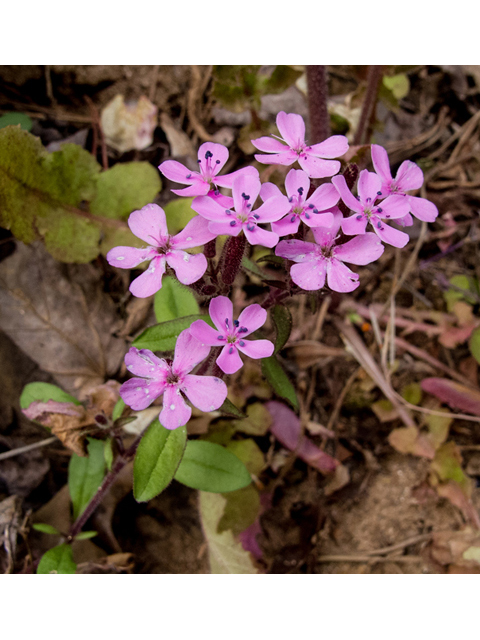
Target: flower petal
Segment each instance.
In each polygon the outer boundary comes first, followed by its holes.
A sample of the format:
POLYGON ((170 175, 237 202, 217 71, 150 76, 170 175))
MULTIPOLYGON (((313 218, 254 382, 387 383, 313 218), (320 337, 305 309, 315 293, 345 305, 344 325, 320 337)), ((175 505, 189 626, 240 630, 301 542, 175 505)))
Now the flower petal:
POLYGON ((330 212, 333 219, 331 225, 327 226, 312 227, 312 231, 317 244, 323 247, 331 247, 334 243, 344 219, 342 214, 338 208, 334 207, 330 212))
POLYGON ((162 286, 162 278, 166 269, 166 263, 165 256, 161 255, 153 258, 148 268, 130 284, 129 291, 135 296, 141 298, 146 298, 160 290, 162 286))
POLYGON ((360 200, 363 204, 373 205, 378 196, 377 195, 380 190, 381 192, 381 179, 376 173, 370 172, 367 170, 363 170, 360 172, 357 189, 360 200))
POLYGON ((327 263, 327 282, 330 289, 339 292, 350 292, 356 289, 359 285, 359 275, 351 271, 348 267, 338 260, 333 259, 327 263))
POLYGON ((180 333, 177 339, 175 347, 174 358, 172 366, 172 372, 177 375, 182 375, 189 372, 207 357, 210 352, 210 346, 203 344, 190 334, 189 328, 180 333))
POLYGON ((310 186, 310 180, 305 171, 299 170, 291 169, 287 175, 285 181, 285 186, 288 197, 299 197, 299 190, 301 190, 301 199, 302 201, 306 199, 310 186))
POLYGON ((293 282, 301 288, 305 290, 319 290, 325 285, 326 269, 326 259, 319 257, 315 260, 293 265, 290 272, 293 282))
POLYGON ((211 300, 209 307, 209 313, 212 320, 221 334, 233 326, 233 305, 230 299, 225 296, 217 296, 211 300))
POLYGON ((377 206, 378 217, 394 219, 401 218, 408 214, 410 208, 409 197, 404 195, 390 195, 379 204, 382 206, 377 206), (379 209, 383 209, 380 213, 379 209))
POLYGON ((423 221, 430 222, 434 222, 438 215, 438 209, 433 203, 426 199, 418 197, 411 196, 407 196, 407 198, 411 213, 417 218, 423 221))
POLYGON ((274 348, 274 344, 270 341, 265 339, 253 340, 242 340, 237 344, 238 349, 243 353, 249 357, 253 359, 258 359, 262 358, 269 357, 273 354, 274 348))
POLYGON ((362 235, 357 236, 344 244, 335 247, 334 252, 334 257, 343 262, 352 263, 358 265, 366 265, 378 259, 384 253, 384 247, 380 241, 376 234, 369 232, 362 235))
POLYGON ((253 213, 259 216, 258 223, 274 222, 281 218, 290 211, 291 207, 287 197, 283 195, 280 195, 269 198, 257 209, 253 213))
POLYGON ((238 353, 236 346, 232 345, 226 345, 222 350, 216 361, 217 364, 224 373, 228 374, 232 374, 239 370, 243 366, 243 362, 238 353))
POLYGON ((201 176, 198 172, 190 170, 179 162, 174 160, 167 160, 160 164, 158 168, 161 173, 168 179, 177 183, 190 185, 199 180, 201 180, 201 176))
POLYGON ((277 139, 269 136, 265 136, 250 141, 258 150, 269 153, 280 153, 285 152, 287 148, 284 143, 277 139))
POLYGON ((276 222, 273 222, 271 226, 274 233, 281 237, 297 233, 300 225, 300 216, 293 214, 292 215, 288 214, 285 218, 276 222))
POLYGON ((134 268, 146 260, 150 260, 157 255, 157 250, 155 247, 137 248, 120 246, 112 249, 108 252, 106 258, 110 265, 115 267, 129 269, 134 268))
POLYGON ((236 220, 227 221, 217 222, 209 222, 208 228, 215 236, 222 235, 237 236, 242 231, 243 225, 236 220), (235 222, 235 225, 231 226, 231 222, 235 222))
POLYGON ((332 182, 339 193, 342 199, 346 206, 353 211, 359 213, 363 213, 363 208, 359 201, 355 197, 351 192, 346 183, 346 181, 343 175, 333 176, 331 183, 332 182))
MULTIPOLYGON (((383 220, 380 228, 377 224, 373 224, 374 231, 382 241, 386 243, 399 248, 403 248, 407 244, 409 240, 409 235, 406 233, 399 230, 393 228, 386 224, 383 220)), ((373 216, 372 221, 373 223, 373 216)))
POLYGON ((187 375, 183 381, 182 390, 186 395, 192 404, 199 409, 206 412, 217 410, 222 405, 226 398, 228 390, 226 384, 220 378, 212 376, 207 376, 187 375))
POLYGON ((164 381, 166 375, 168 375, 170 368, 165 360, 159 358, 151 351, 147 349, 138 349, 132 346, 125 356, 125 362, 127 370, 134 375, 146 378, 155 379, 160 381, 164 381))
POLYGON ((205 219, 213 221, 223 221, 225 217, 225 208, 216 202, 211 198, 207 196, 201 196, 194 199, 191 205, 191 208, 205 219))
POLYGON ((328 183, 322 185, 316 189, 306 202, 306 204, 313 204, 316 209, 322 211, 329 209, 337 204, 340 198, 339 192, 332 183, 328 183))
POLYGON ((254 175, 244 174, 233 180, 232 193, 236 212, 242 212, 245 207, 245 200, 242 195, 243 194, 249 196, 248 203, 253 207, 254 203, 257 198, 260 191, 261 185, 259 177, 254 175))
POLYGON ((392 180, 392 177, 387 153, 385 149, 379 145, 373 144, 371 146, 371 153, 372 161, 374 168, 376 172, 380 177, 385 184, 390 184, 392 180))
POLYGON ((257 154, 254 156, 257 161, 263 164, 274 164, 288 166, 294 163, 298 158, 298 154, 286 147, 286 151, 269 155, 265 155, 257 154))
POLYGON ((238 318, 239 326, 247 328, 249 331, 244 331, 242 335, 248 335, 256 330, 265 324, 267 317, 267 311, 258 304, 252 304, 245 308, 240 314, 238 318))
POLYGON ((337 158, 343 156, 348 150, 349 146, 347 138, 342 135, 334 135, 320 143, 312 145, 306 149, 307 153, 323 158, 337 158))
POLYGON ((205 244, 217 236, 208 229, 209 221, 199 215, 197 215, 189 221, 182 231, 173 237, 171 239, 171 246, 177 249, 186 249, 200 246, 205 244))
POLYGON ((395 183, 402 191, 406 191, 418 189, 422 186, 424 179, 423 172, 417 164, 411 161, 407 160, 400 165, 395 178, 395 183))
POLYGON ((229 156, 228 148, 221 144, 210 142, 205 142, 198 148, 198 160, 200 160, 199 166, 203 169, 206 165, 206 154, 213 154, 209 159, 211 168, 213 166, 213 175, 216 175, 223 167, 227 161, 229 156))
POLYGON ((275 249, 275 254, 277 255, 296 262, 303 262, 315 259, 315 244, 295 239, 288 240, 281 240, 275 249))
POLYGON ((278 186, 272 183, 267 182, 262 184, 259 195, 264 202, 270 198, 283 195, 281 191, 278 186))
POLYGON ((312 155, 306 155, 302 154, 298 159, 298 161, 303 170, 312 178, 318 178, 329 177, 337 174, 341 166, 340 162, 336 160, 326 160, 318 158, 312 155))
POLYGON ((303 222, 308 226, 314 228, 320 227, 325 228, 329 228, 333 225, 334 219, 332 212, 326 212, 315 214, 307 210, 306 210, 302 216, 303 222))
POLYGON ((187 406, 178 386, 176 385, 169 385, 165 390, 163 400, 163 408, 159 416, 160 423, 167 429, 172 430, 185 425, 190 419, 192 411, 191 407, 187 406))
POLYGON ((290 147, 296 149, 302 147, 305 142, 305 124, 303 118, 297 114, 288 114, 282 111, 278 113, 276 120, 277 127, 282 137, 290 147))
POLYGON ((219 186, 231 189, 233 185, 233 181, 240 176, 246 176, 259 177, 258 171, 255 167, 251 166, 247 166, 231 173, 225 175, 219 176, 215 176, 214 183, 219 186))
POLYGON ((244 228, 244 232, 248 242, 252 245, 257 245, 264 246, 269 248, 273 248, 277 244, 279 240, 279 236, 274 232, 265 230, 258 226, 255 226, 249 230, 247 225, 244 228))
POLYGON ((143 410, 152 404, 152 402, 164 392, 166 386, 164 382, 149 379, 139 378, 131 378, 121 385, 119 392, 120 396, 128 406, 137 411, 143 410))
POLYGON ((226 331, 222 329, 222 334, 220 334, 218 329, 214 329, 203 320, 196 320, 191 325, 189 329, 192 336, 202 343, 209 346, 222 346, 225 339, 226 331), (224 336, 224 341, 218 339, 220 335, 224 336))
POLYGON ((204 274, 208 265, 207 260, 203 253, 197 254, 190 254, 184 251, 178 250, 168 251, 166 255, 166 261, 171 268, 174 269, 177 279, 183 284, 188 285, 193 283, 200 279, 204 274))
POLYGON ((165 213, 162 208, 155 204, 148 204, 141 209, 131 213, 128 220, 128 224, 133 234, 151 245, 158 246, 161 244, 161 239, 168 235, 165 213))
POLYGON ((185 188, 181 189, 171 189, 172 193, 182 197, 202 196, 206 196, 210 189, 210 184, 200 178, 195 182, 195 183, 185 188))
POLYGON ((367 222, 368 222, 367 216, 360 214, 355 214, 347 218, 343 219, 341 226, 344 234, 349 235, 355 235, 364 234, 366 231, 367 222))

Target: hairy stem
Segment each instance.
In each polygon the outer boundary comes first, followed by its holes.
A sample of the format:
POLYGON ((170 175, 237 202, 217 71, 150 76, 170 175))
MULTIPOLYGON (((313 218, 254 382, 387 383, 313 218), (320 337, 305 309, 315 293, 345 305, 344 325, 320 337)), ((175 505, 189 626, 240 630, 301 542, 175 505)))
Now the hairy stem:
POLYGON ((383 74, 383 65, 371 65, 368 70, 366 92, 358 126, 354 139, 353 144, 358 145, 365 143, 369 140, 372 123, 375 114, 375 110, 380 84, 383 74))
POLYGON ((325 65, 307 65, 306 68, 309 117, 310 127, 310 144, 318 144, 330 136, 330 119, 327 106, 328 93, 327 74, 325 65))

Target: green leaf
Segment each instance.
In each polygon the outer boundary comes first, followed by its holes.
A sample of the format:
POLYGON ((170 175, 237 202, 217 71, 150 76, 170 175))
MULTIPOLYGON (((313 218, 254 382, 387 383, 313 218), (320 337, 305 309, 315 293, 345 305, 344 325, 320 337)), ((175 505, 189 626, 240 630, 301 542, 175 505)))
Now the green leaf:
POLYGON ((198 303, 192 291, 186 287, 180 285, 174 277, 170 276, 164 276, 162 280, 162 288, 155 294, 154 301, 154 309, 157 322, 161 323, 191 315, 198 315, 200 311, 198 303))
POLYGON ((421 387, 419 383, 411 383, 404 386, 401 391, 401 394, 404 399, 411 404, 415 405, 419 405, 422 399, 423 393, 421 387))
POLYGON ((10 125, 19 126, 24 130, 31 131, 33 124, 31 118, 27 115, 23 113, 9 112, 0 117, 0 129, 10 125))
POLYGON ((144 502, 151 499, 163 491, 171 482, 182 459, 187 440, 186 426, 173 430, 166 430, 157 419, 150 426, 140 442, 134 461, 134 496, 137 502, 144 502))
POLYGON ((270 313, 275 326, 276 332, 276 337, 274 354, 277 354, 285 345, 290 335, 292 327, 292 317, 288 308, 282 305, 275 305, 270 313))
POLYGON ((208 546, 210 568, 211 574, 257 574, 258 570, 254 566, 251 556, 234 537, 232 531, 218 531, 219 524, 224 513, 227 499, 222 495, 200 492, 199 499, 199 508, 202 525, 208 546))
POLYGON ((233 416, 239 418, 245 418, 246 414, 239 409, 227 398, 226 398, 224 402, 218 410, 222 412, 233 416))
POLYGON ((277 94, 284 91, 294 84, 298 78, 302 75, 302 71, 295 69, 289 65, 277 65, 270 76, 263 85, 263 94, 277 94))
POLYGON ((191 219, 197 215, 196 212, 191 209, 191 205, 193 201, 193 198, 187 198, 183 197, 171 201, 163 207, 165 212, 168 230, 170 235, 175 235, 181 231, 191 219))
POLYGON ((112 415, 112 419, 114 422, 119 418, 121 417, 126 406, 126 405, 122 398, 120 398, 116 403, 113 410, 112 415))
POLYGON ((75 536, 75 540, 85 540, 90 539, 97 536, 99 534, 95 531, 81 531, 75 536))
POLYGON ((452 277, 449 281, 452 286, 451 288, 444 292, 444 298, 446 302, 448 311, 453 312, 456 301, 464 300, 469 304, 474 305, 479 294, 479 288, 478 281, 471 277, 464 275, 457 275, 452 277))
POLYGON ((70 545, 66 544, 61 544, 47 551, 42 557, 37 568, 37 574, 75 574, 77 566, 73 560, 72 549, 70 545))
POLYGON ((90 209, 91 213, 105 217, 126 220, 131 213, 154 201, 162 186, 158 170, 147 162, 130 162, 126 163, 118 163, 111 168, 101 173, 97 179, 97 192, 91 202, 90 209))
POLYGON ((233 440, 228 443, 227 448, 230 451, 244 463, 249 473, 258 476, 265 466, 265 461, 264 454, 252 438, 248 438, 243 440, 233 440))
POLYGON ((272 423, 272 418, 270 413, 262 403, 257 402, 247 406, 246 410, 247 414, 245 419, 232 421, 236 430, 250 435, 261 436, 265 435, 269 429, 272 423))
POLYGON ((264 271, 263 271, 258 267, 256 263, 244 256, 242 259, 242 263, 241 264, 243 268, 257 276, 261 278, 266 278, 267 276, 264 271))
POLYGON ((214 327, 213 323, 209 316, 202 314, 196 314, 162 323, 146 329, 133 341, 132 346, 141 349, 149 349, 152 351, 170 351, 174 349, 178 335, 184 330, 188 328, 195 320, 202 319, 207 322, 210 326, 214 327))
POLYGON ((400 74, 392 76, 383 76, 383 82, 384 86, 390 91, 391 91, 394 97, 398 100, 405 98, 408 94, 410 90, 410 82, 408 77, 404 74, 400 74))
POLYGON ((254 485, 250 485, 239 490, 229 493, 225 495, 226 502, 223 514, 218 524, 217 530, 219 534, 230 529, 234 535, 238 535, 254 523, 259 513, 260 507, 260 497, 258 492, 254 485))
POLYGON ((106 466, 104 454, 104 442, 99 440, 88 438, 88 457, 81 457, 75 454, 72 455, 69 465, 68 476, 68 483, 71 499, 73 506, 73 517, 75 521, 83 512, 103 481, 106 466))
POLYGON ((268 381, 277 395, 290 403, 294 409, 299 410, 299 405, 295 390, 292 384, 275 356, 270 356, 272 357, 262 359, 262 372, 264 376, 268 381))
POLYGON ((56 528, 51 525, 44 523, 35 523, 31 525, 33 529, 40 532, 53 535, 61 535, 61 534, 56 528))
POLYGON ((228 451, 222 446, 205 441, 195 440, 187 443, 184 455, 179 467, 174 477, 179 482, 192 488, 210 492, 223 493, 239 489, 250 484, 251 478, 244 464, 232 453, 228 451))
POLYGON ((104 458, 106 467, 109 472, 112 467, 114 459, 113 446, 113 438, 108 438, 104 443, 104 458))
POLYGON ((78 400, 55 385, 43 382, 33 382, 35 383, 30 383, 25 386, 20 397, 20 407, 24 409, 28 408, 33 401, 47 402, 51 400, 58 402, 73 403, 77 405, 81 404, 78 400))
POLYGON ((479 364, 480 362, 480 327, 473 332, 470 338, 469 343, 469 348, 472 355, 479 364))

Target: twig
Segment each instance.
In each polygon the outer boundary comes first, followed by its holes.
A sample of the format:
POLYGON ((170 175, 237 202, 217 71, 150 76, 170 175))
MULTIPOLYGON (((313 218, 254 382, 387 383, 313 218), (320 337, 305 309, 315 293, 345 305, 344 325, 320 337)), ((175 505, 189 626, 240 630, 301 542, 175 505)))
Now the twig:
POLYGON ((4 452, 5 453, 0 453, 0 461, 8 459, 22 454, 30 451, 38 449, 53 443, 57 441, 57 438, 54 436, 29 445, 28 445, 4 452))
POLYGON ((328 423, 326 427, 327 430, 332 430, 336 422, 345 398, 353 383, 358 374, 361 370, 361 366, 354 371, 348 379, 343 388, 337 400, 333 411, 329 419, 328 423))
POLYGON ((383 65, 371 65, 368 70, 366 91, 359 122, 354 138, 353 145, 360 145, 367 141, 372 120, 375 114, 375 109, 379 88, 383 73, 383 65))
POLYGON ((331 562, 356 562, 369 564, 384 563, 392 563, 413 564, 426 562, 424 558, 420 556, 396 556, 392 558, 381 556, 357 555, 326 555, 317 557, 317 561, 322 563, 331 562))
POLYGON ((306 72, 309 116, 310 128, 310 144, 316 144, 322 142, 330 135, 330 119, 327 106, 328 93, 327 76, 326 67, 323 65, 306 65, 306 72))

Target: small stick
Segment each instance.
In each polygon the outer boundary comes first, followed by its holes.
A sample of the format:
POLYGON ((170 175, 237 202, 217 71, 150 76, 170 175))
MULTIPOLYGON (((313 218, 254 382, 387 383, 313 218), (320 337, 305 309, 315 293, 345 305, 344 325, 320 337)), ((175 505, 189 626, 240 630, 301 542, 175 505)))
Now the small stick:
POLYGON ((44 447, 57 441, 57 438, 54 436, 35 443, 14 449, 0 454, 0 461, 5 460, 30 451, 44 447))

